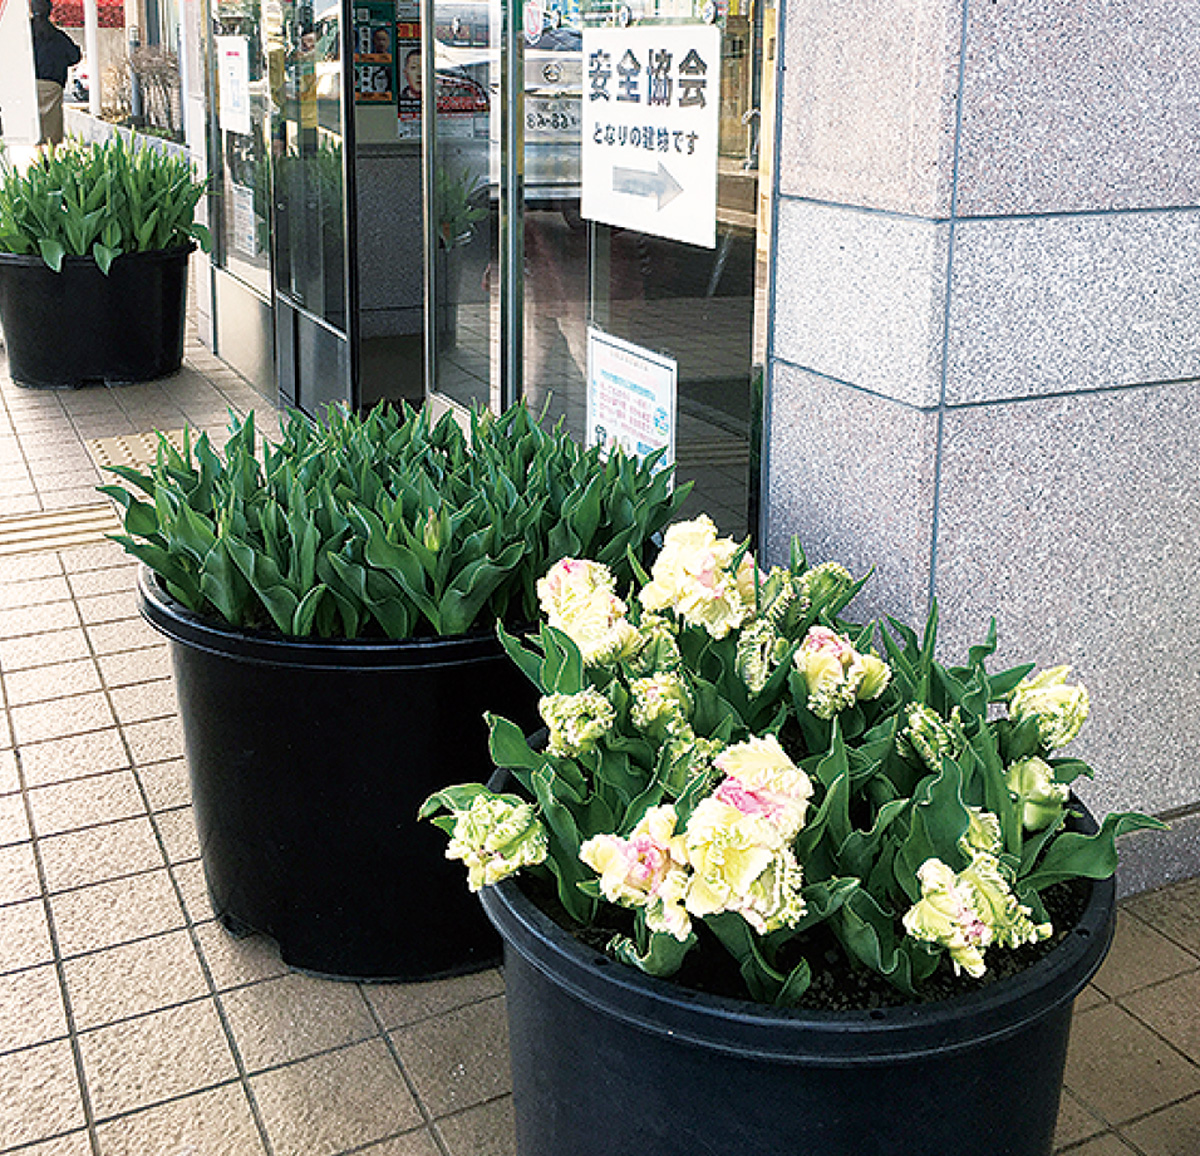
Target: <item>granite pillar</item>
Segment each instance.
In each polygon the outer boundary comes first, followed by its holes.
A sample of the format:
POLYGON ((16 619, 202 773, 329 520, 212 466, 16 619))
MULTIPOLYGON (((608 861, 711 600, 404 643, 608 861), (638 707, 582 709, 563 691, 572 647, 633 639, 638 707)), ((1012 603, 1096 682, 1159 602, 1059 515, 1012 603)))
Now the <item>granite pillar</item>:
POLYGON ((1002 648, 995 661, 1069 662, 1093 693, 1092 721, 1075 747, 1099 772, 1081 793, 1100 809, 1134 807, 1172 818, 1173 832, 1129 841, 1125 889, 1200 873, 1200 603, 1192 583, 1200 550, 1200 5, 1176 0, 784 0, 776 248, 765 454, 764 552, 777 561, 797 534, 813 559, 840 558, 858 572, 876 568, 859 610, 922 620, 933 597, 942 608, 945 652, 958 653, 997 618, 1002 648))

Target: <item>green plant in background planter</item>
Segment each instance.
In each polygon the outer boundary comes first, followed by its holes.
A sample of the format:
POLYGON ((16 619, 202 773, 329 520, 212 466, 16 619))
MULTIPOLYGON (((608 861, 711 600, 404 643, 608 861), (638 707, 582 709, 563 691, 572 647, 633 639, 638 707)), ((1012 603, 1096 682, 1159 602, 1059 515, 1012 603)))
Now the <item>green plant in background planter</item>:
POLYGON ((115 138, 90 145, 73 139, 55 150, 41 153, 22 172, 6 163, 0 176, 0 311, 13 379, 23 384, 58 386, 101 381, 144 381, 177 370, 182 358, 187 259, 197 240, 208 248, 208 232, 194 217, 206 187, 186 161, 115 138), (73 340, 65 342, 57 338, 69 330, 73 340))
POLYGON ((563 560, 539 585, 546 618, 535 647, 505 637, 510 656, 539 689, 546 737, 532 745, 513 721, 491 717, 491 751, 503 777, 437 791, 422 810, 452 837, 447 854, 464 861, 505 941, 520 1154, 625 1152, 637 1139, 660 1156, 706 1144, 748 1152, 1049 1153, 1073 997, 1101 961, 1110 935, 1117 836, 1161 823, 1137 813, 1110 814, 1097 829, 1069 788, 1090 767, 1056 752, 1074 738, 1087 715, 1087 693, 1060 668, 1034 675, 1031 664, 989 674, 995 629, 956 666, 935 660, 936 610, 921 635, 894 619, 858 626, 840 617, 860 586, 837 564, 807 568, 801 552, 767 574, 704 518, 669 528, 661 555, 627 602, 611 572, 593 561, 563 560), (588 1137, 587 1121, 603 1101, 623 1103, 601 1144, 588 1137), (664 1089, 645 1112, 623 1102, 649 1070, 664 1089), (566 1062, 572 1040, 590 1039, 588 1054, 566 1062), (508 877, 519 871, 530 881, 525 893, 508 877))
POLYGON ((381 407, 362 417, 333 409, 319 422, 291 414, 276 444, 260 444, 252 417, 237 423, 221 453, 202 435, 179 452, 162 439, 152 467, 114 469, 127 485, 102 487, 124 510, 123 547, 145 563, 141 577, 142 613, 169 638, 206 876, 216 912, 231 930, 254 929, 274 935, 287 962, 318 973, 354 978, 424 978, 485 966, 499 951, 490 929, 439 852, 440 834, 415 819, 421 800, 468 769, 479 775, 488 766, 484 708, 499 696, 521 717, 536 720, 535 695, 511 670, 494 628, 500 619, 513 631, 536 618, 536 580, 559 557, 589 550, 629 575, 686 496, 656 464, 581 449, 561 426, 547 430, 520 404, 498 416, 474 413, 465 432, 453 417, 381 407))
POLYGON ((475 234, 475 225, 488 216, 487 182, 467 169, 456 172, 440 165, 435 171, 433 206, 438 226, 438 243, 434 256, 437 267, 437 301, 436 316, 440 349, 450 349, 456 342, 458 305, 460 301, 463 263, 463 249, 470 244, 475 234))

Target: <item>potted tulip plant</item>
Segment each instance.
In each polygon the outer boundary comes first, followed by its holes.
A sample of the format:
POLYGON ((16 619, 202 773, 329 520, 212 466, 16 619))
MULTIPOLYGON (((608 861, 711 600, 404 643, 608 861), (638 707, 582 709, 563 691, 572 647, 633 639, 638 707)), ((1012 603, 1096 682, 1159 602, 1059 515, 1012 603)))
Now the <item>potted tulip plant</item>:
POLYGON ((125 484, 102 487, 123 508, 125 532, 114 539, 141 562, 141 613, 169 639, 204 867, 215 912, 231 930, 254 929, 274 936, 288 964, 325 975, 369 979, 418 979, 479 968, 498 956, 500 943, 439 852, 440 835, 416 818, 421 801, 436 787, 489 768, 484 707, 499 702, 518 719, 536 721, 536 695, 523 679, 514 679, 494 627, 501 620, 511 632, 536 620, 536 580, 556 559, 588 550, 627 576, 686 496, 656 464, 581 449, 561 426, 546 430, 522 404, 498 416, 475 412, 465 433, 453 416, 378 407, 363 417, 334 408, 318 421, 291 413, 275 444, 260 444, 252 414, 238 422, 221 453, 202 435, 178 451, 161 437, 156 461, 146 470, 113 467, 125 484))
POLYGON ((1073 998, 1100 964, 1112 933, 1117 835, 1162 824, 1138 813, 1110 814, 1098 826, 1070 789, 1089 766, 1057 752, 1075 737, 1088 711, 1087 693, 1063 669, 987 671, 996 628, 957 665, 936 660, 936 610, 921 635, 894 619, 855 626, 841 617, 860 585, 838 564, 809 567, 796 547, 789 565, 764 572, 705 517, 669 528, 661 553, 632 596, 604 564, 571 558, 555 565, 538 587, 546 619, 536 640, 503 639, 512 658, 538 688, 544 730, 531 741, 514 721, 491 716, 491 752, 499 770, 488 786, 472 782, 435 792, 422 811, 451 836, 447 856, 462 860, 503 938, 519 1156, 591 1156, 642 1149, 663 1156, 704 1151, 1049 1156, 1053 1140, 1073 998))
POLYGON ((27 386, 58 387, 151 380, 177 371, 182 361, 188 259, 198 240, 207 250, 209 235, 194 215, 206 187, 185 160, 114 137, 91 145, 72 139, 55 150, 42 152, 21 172, 0 156, 0 314, 13 380, 27 386))

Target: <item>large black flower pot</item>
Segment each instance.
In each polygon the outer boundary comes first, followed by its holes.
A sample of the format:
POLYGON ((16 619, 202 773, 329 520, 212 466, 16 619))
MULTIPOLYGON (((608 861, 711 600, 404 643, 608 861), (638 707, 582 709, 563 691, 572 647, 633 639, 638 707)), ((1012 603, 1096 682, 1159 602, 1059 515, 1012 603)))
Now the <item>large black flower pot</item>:
POLYGON ((1056 1122, 1074 998, 1103 961, 1112 935, 1116 893, 1112 880, 1094 884, 1083 918, 1058 947, 1028 969, 963 997, 854 1013, 787 1010, 706 995, 646 976, 583 945, 544 914, 511 879, 481 892, 485 910, 503 937, 518 1156, 606 1156, 637 1152, 681 1156, 712 1152, 762 1156, 1050 1156, 1056 1122))
POLYGON ((489 776, 485 709, 536 720, 536 697, 490 632, 456 638, 403 641, 304 641, 236 631, 197 617, 170 598, 144 566, 139 581, 142 614, 169 639, 203 865, 214 910, 231 930, 254 929, 274 937, 286 964, 339 979, 418 980, 477 970, 499 960, 500 943, 465 886, 461 864, 445 859, 445 835, 416 815, 427 795, 452 783, 489 776))
POLYGON ((57 274, 37 256, 0 253, 0 318, 8 354, 10 375, 18 384, 37 387, 66 387, 148 381, 174 373, 180 368, 183 352, 188 260, 195 244, 172 249, 126 254, 116 258, 105 276, 91 257, 66 257, 57 274))

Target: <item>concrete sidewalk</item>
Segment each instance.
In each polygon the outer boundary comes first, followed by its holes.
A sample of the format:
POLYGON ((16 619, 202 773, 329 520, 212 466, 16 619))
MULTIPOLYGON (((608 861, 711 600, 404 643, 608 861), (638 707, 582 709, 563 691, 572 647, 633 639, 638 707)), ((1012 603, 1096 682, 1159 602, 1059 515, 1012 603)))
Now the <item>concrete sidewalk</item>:
MULTIPOLYGON (((191 338, 181 374, 148 385, 40 392, 14 386, 0 361, 0 795, 0 1153, 63 1156, 514 1156, 501 974, 493 971, 454 981, 413 985, 338 984, 287 972, 269 941, 231 939, 213 919, 204 888, 165 644, 136 614, 133 563, 102 534, 116 525, 96 486, 101 461, 139 460, 156 429, 225 429, 227 410, 270 406, 191 338)), ((1200 1151, 1200 880, 1125 900, 1113 954, 1078 1006, 1059 1136, 1061 1150, 1084 1156, 1193 1156, 1200 1151)))

